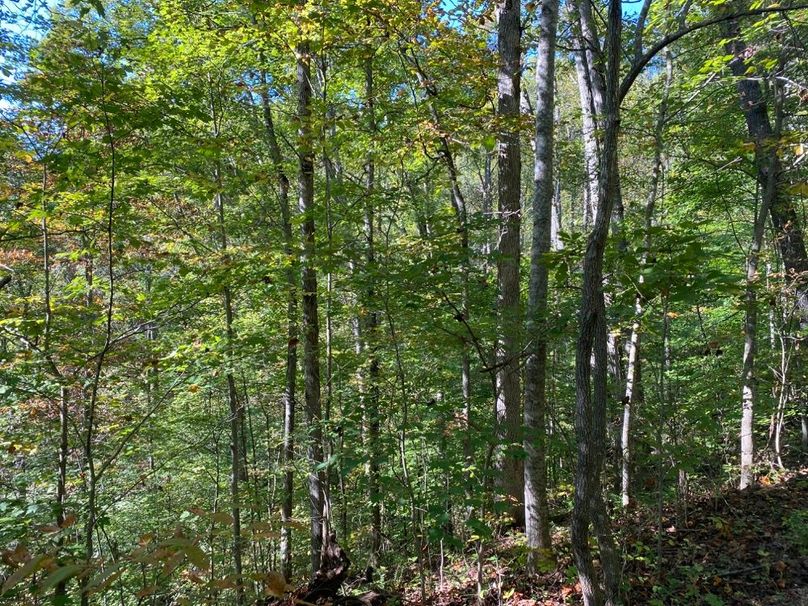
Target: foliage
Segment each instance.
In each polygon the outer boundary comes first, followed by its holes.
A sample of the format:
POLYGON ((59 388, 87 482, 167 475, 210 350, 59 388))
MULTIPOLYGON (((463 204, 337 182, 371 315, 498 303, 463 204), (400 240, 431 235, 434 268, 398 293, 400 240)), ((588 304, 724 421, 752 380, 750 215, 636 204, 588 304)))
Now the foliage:
MULTIPOLYGON (((293 584, 309 576, 309 473, 324 477, 329 525, 360 571, 371 563, 385 586, 424 589, 434 571, 497 600, 576 598, 566 529, 574 491, 575 351, 587 230, 581 205, 587 183, 579 94, 567 23, 558 44, 556 146, 560 235, 545 260, 549 268, 547 464, 556 552, 538 554, 542 588, 533 579, 502 583, 533 556, 502 513, 506 506, 497 488, 493 410, 497 316, 497 153, 495 3, 358 0, 279 2, 172 0, 83 0, 75 2, 25 2, 0 10, 0 512, 0 604, 63 603, 236 604, 242 582, 248 604, 287 593, 280 555, 283 529, 291 529, 293 584), (293 461, 283 459, 287 352, 304 349, 288 332, 287 300, 300 298, 301 225, 315 220, 323 418, 305 423, 303 375, 298 371, 293 461), (301 131, 296 85, 297 50, 304 39, 310 43, 316 209, 292 212, 290 251, 285 246, 283 191, 295 207, 301 131), (239 491, 231 492, 231 393, 238 403, 239 491), (459 225, 445 155, 449 150, 468 209, 465 225, 459 225), (305 447, 317 424, 324 431, 324 458, 312 466, 305 447), (293 472, 291 519, 282 514, 287 470, 293 472), (374 554, 374 504, 381 510, 382 548, 374 554), (470 393, 466 402, 461 377, 464 354, 470 359, 470 393), (378 393, 378 436, 371 433, 373 393, 378 393), (234 549, 243 551, 243 580, 235 572, 234 549)), ((754 143, 749 141, 720 28, 704 28, 671 45, 673 81, 665 94, 662 57, 654 60, 624 101, 620 143, 623 216, 606 246, 609 331, 623 350, 636 320, 641 327, 642 397, 633 413, 633 491, 643 515, 725 490, 737 475, 745 263, 760 193, 754 143), (656 144, 662 145, 660 188, 649 229, 645 216, 656 144), (654 127, 664 93, 669 109, 657 142, 654 127)), ((756 290, 760 317, 756 440, 759 470, 798 468, 807 457, 799 434, 806 398, 804 331, 793 311, 795 283, 778 258, 778 234, 769 229, 756 290)), ((783 84, 784 132, 775 144, 783 165, 783 190, 805 227, 805 9, 744 20, 750 70, 771 102, 778 77, 783 84)), ((664 603, 698 598, 715 605, 730 597, 704 585, 714 570, 692 559, 672 562, 622 520, 620 537, 628 566, 637 568, 637 595, 664 603), (650 569, 676 569, 664 580, 650 569)), ((608 459, 602 480, 610 498, 619 494, 624 375, 610 375, 608 459)), ((525 102, 522 115, 523 249, 530 247, 533 111, 525 102)), ((682 2, 652 4, 643 32, 650 42, 671 31, 682 2)), ((538 7, 524 5, 524 87, 530 97, 538 7)), ((805 548, 808 519, 798 510, 782 521, 794 548, 805 548)), ((723 10, 721 2, 694 2, 685 22, 703 20, 723 10)), ((626 14, 625 61, 632 55, 636 16, 626 14)), ((768 554, 766 574, 775 582, 789 578, 768 554)), ((522 285, 528 285, 530 267, 522 262, 522 285)))

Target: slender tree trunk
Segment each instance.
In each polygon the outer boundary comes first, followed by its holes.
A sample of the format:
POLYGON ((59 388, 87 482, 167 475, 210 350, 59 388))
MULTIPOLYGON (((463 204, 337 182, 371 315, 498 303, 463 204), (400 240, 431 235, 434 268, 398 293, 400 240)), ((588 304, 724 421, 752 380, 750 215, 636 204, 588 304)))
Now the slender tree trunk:
MULTIPOLYGON (((371 285, 366 292, 368 313, 365 319, 366 330, 365 335, 369 350, 368 373, 368 396, 366 400, 367 407, 366 411, 369 433, 369 455, 368 494, 371 511, 371 565, 376 566, 381 548, 381 514, 379 485, 380 433, 379 406, 379 363, 376 351, 378 335, 379 316, 376 310, 376 298, 374 290, 371 285)), ((366 245, 366 270, 370 276, 369 284, 373 284, 374 280, 373 273, 376 267, 374 236, 374 226, 375 162, 372 149, 365 158, 365 189, 366 197, 364 222, 366 245)), ((374 109, 375 99, 373 72, 373 54, 365 59, 365 95, 367 126, 372 138, 376 133, 376 125, 374 109)))
POLYGON ((553 184, 555 43, 558 13, 558 0, 545 0, 541 8, 536 65, 537 91, 536 99, 533 222, 529 292, 527 310, 527 334, 529 345, 525 374, 524 415, 525 433, 524 442, 525 454, 525 530, 529 552, 528 565, 533 571, 537 569, 539 551, 551 548, 547 496, 546 440, 546 395, 548 311, 548 271, 546 255, 550 252, 552 212, 554 189, 553 184))
POLYGON ((265 131, 271 159, 276 178, 284 244, 284 253, 287 257, 286 271, 287 299, 287 345, 285 379, 285 387, 283 397, 283 435, 282 460, 284 472, 283 497, 281 508, 282 523, 280 542, 281 571, 287 580, 292 578, 292 529, 290 523, 292 516, 294 489, 294 433, 296 398, 297 368, 297 348, 299 337, 297 314, 298 310, 298 263, 291 220, 291 210, 289 202, 289 181, 285 172, 272 114, 268 91, 266 73, 261 72, 262 86, 261 97, 265 131))
POLYGON ((551 250, 563 250, 564 244, 560 236, 562 229, 562 215, 561 186, 560 179, 556 179, 551 212, 551 250))
POLYGON ((299 211, 303 215, 302 230, 303 247, 301 256, 303 300, 304 371, 306 414, 308 429, 307 449, 309 462, 308 487, 311 519, 310 534, 311 564, 312 574, 319 569, 323 538, 323 503, 322 472, 316 468, 322 463, 322 436, 321 419, 317 277, 315 262, 315 240, 314 161, 311 120, 311 54, 308 40, 304 39, 297 45, 297 100, 299 175, 299 211))
MULTIPOLYGON (((605 126, 605 100, 607 93, 603 72, 605 61, 595 25, 591 0, 579 0, 576 8, 571 6, 574 23, 577 19, 577 37, 579 49, 576 55, 576 68, 583 119, 584 152, 590 210, 593 222, 597 209, 599 185, 601 174, 605 126)), ((624 386, 622 350, 619 331, 607 329, 607 351, 608 361, 607 372, 611 380, 615 400, 622 398, 624 386)), ((624 216, 619 174, 615 174, 611 226, 615 232, 621 230, 624 216)), ((622 253, 627 250, 626 238, 621 233, 618 245, 622 253)), ((611 303, 611 293, 605 288, 606 306, 611 303)), ((585 229, 588 220, 585 216, 585 229)))
MULTIPOLYGON (((642 316, 644 312, 642 295, 635 297, 635 319, 632 326, 629 344, 623 417, 621 432, 621 498, 623 507, 627 507, 631 500, 631 422, 637 404, 642 401, 641 346, 642 316)), ((654 157, 651 182, 645 208, 645 231, 641 264, 646 265, 651 246, 651 232, 659 186, 662 175, 662 157, 663 135, 667 114, 668 97, 673 75, 673 59, 670 49, 666 49, 666 71, 664 87, 657 115, 654 137, 654 157)), ((644 278, 642 274, 638 278, 638 284, 644 283, 644 278)))
MULTIPOLYGON (((240 484, 245 477, 242 459, 242 414, 239 403, 233 368, 235 335, 233 326, 234 318, 232 292, 229 285, 223 287, 223 302, 225 317, 225 332, 227 351, 227 367, 226 377, 230 424, 231 473, 230 481, 232 528, 232 548, 234 571, 237 578, 236 583, 237 605, 242 606, 245 602, 242 557, 240 484)), ((223 187, 221 168, 217 163, 215 170, 215 179, 217 186, 215 201, 219 229, 220 249, 224 257, 228 255, 228 243, 226 230, 223 187)), ((215 137, 219 135, 217 126, 215 137)))
MULTIPOLYGON (((459 175, 447 135, 441 135, 439 142, 439 150, 447 170, 451 189, 451 201, 461 239, 462 266, 461 277, 461 301, 460 314, 467 325, 470 319, 469 310, 469 276, 471 268, 471 253, 469 239, 467 204, 459 183, 459 175)), ((473 455, 471 444, 472 411, 471 402, 471 361, 469 341, 470 335, 463 339, 461 354, 461 390, 467 431, 463 442, 464 454, 467 464, 471 464, 473 455)), ((405 58, 415 69, 419 84, 430 98, 429 109, 434 123, 440 128, 442 121, 434 101, 438 93, 427 77, 422 67, 415 56, 405 58)), ((483 181, 483 205, 490 213, 491 195, 490 197, 491 171, 490 155, 487 155, 485 161, 485 173, 483 181)), ((485 257, 491 252, 487 241, 484 247, 485 257)), ((422 232, 429 231, 422 228, 422 232)))
POLYGON ((600 481, 605 451, 607 393, 607 336, 603 287, 603 257, 614 203, 618 193, 618 151, 619 109, 618 100, 621 23, 621 0, 612 0, 609 5, 606 48, 607 60, 606 94, 604 110, 604 136, 601 151, 600 178, 595 226, 589 236, 583 264, 583 277, 579 332, 575 362, 576 397, 575 433, 578 447, 572 527, 572 543, 585 606, 600 606, 603 602, 603 593, 597 577, 589 544, 590 524, 594 530, 600 546, 606 604, 619 603, 619 567, 612 543, 608 516, 602 494, 600 481), (594 352, 594 378, 591 361, 594 352))
POLYGON ((498 293, 497 307, 498 318, 496 420, 501 450, 498 475, 499 487, 509 501, 508 511, 518 526, 524 524, 524 479, 521 458, 515 450, 521 446, 520 381, 520 285, 521 161, 520 140, 518 124, 520 117, 521 29, 521 6, 519 0, 499 0, 498 5, 498 54, 499 58, 497 115, 498 121, 498 205, 500 226, 497 263, 498 293))
POLYGON ((596 129, 592 109, 592 103, 587 80, 585 58, 583 51, 575 50, 574 55, 574 60, 579 91, 582 116, 582 136, 583 140, 585 172, 587 176, 583 192, 582 224, 585 231, 590 229, 594 220, 594 208, 597 198, 597 179, 598 147, 595 135, 596 129))
POLYGON ((754 482, 753 466, 754 460, 754 411, 757 393, 757 380, 755 367, 757 327, 758 321, 757 304, 758 272, 759 258, 762 247, 767 215, 776 199, 779 179, 780 165, 777 153, 777 143, 780 119, 778 115, 777 127, 770 138, 756 140, 756 154, 765 156, 766 165, 762 199, 756 214, 753 227, 753 237, 746 263, 746 279, 743 362, 742 373, 742 416, 740 432, 741 452, 741 466, 739 487, 742 491, 754 482))
MULTIPOLYGON (((237 605, 242 606, 245 602, 242 557, 240 489, 240 482, 242 474, 242 465, 240 437, 241 433, 238 397, 234 377, 232 371, 227 372, 227 383, 230 420, 231 462, 231 508, 233 545, 232 545, 234 569, 236 580, 237 605)), ((229 286, 224 288, 224 303, 226 315, 226 327, 229 355, 229 363, 232 364, 233 321, 232 296, 229 286)))
MULTIPOLYGON (((324 196, 326 235, 327 247, 331 249, 333 242, 334 221, 332 209, 334 183, 342 182, 342 168, 339 160, 335 163, 331 160, 327 143, 330 136, 335 136, 336 130, 333 122, 336 115, 335 109, 328 99, 328 63, 326 55, 320 55, 318 62, 318 78, 321 101, 326 113, 326 118, 323 122, 321 132, 322 141, 321 146, 325 180, 324 187, 324 196)), ((326 275, 326 309, 325 313, 326 327, 326 391, 323 421, 325 427, 329 427, 332 420, 334 396, 334 330, 333 317, 334 273, 330 265, 326 275)), ((323 537, 330 537, 332 532, 333 509, 332 488, 339 483, 342 497, 341 501, 342 505, 340 535, 346 537, 347 516, 344 500, 344 479, 341 474, 341 468, 329 464, 323 477, 324 519, 323 537), (335 475, 339 475, 335 482, 335 475)), ((324 437, 324 460, 328 462, 334 454, 335 446, 333 438, 330 434, 324 437)))
MULTIPOLYGON (((109 143, 110 163, 106 215, 106 253, 108 260, 108 290, 106 303, 103 347, 96 355, 89 396, 85 398, 83 431, 84 445, 84 463, 86 471, 87 493, 87 507, 85 527, 85 559, 88 564, 93 559, 95 550, 94 535, 97 525, 97 494, 99 477, 96 472, 94 443, 95 439, 96 409, 98 401, 101 377, 106 357, 112 345, 112 327, 116 288, 114 265, 114 214, 116 203, 115 193, 117 172, 117 147, 111 121, 107 109, 102 110, 106 137, 109 143)), ((88 300, 88 307, 92 305, 93 300, 92 287, 92 257, 90 257, 87 268, 88 300)), ((100 62, 100 90, 102 97, 106 97, 107 89, 105 66, 100 62)), ((82 584, 80 600, 81 606, 89 606, 88 578, 82 584)))
MULTIPOLYGON (((56 523, 59 528, 65 527, 65 517, 67 492, 67 460, 69 453, 68 431, 69 416, 67 388, 64 383, 60 386, 59 409, 59 433, 58 466, 56 500, 56 523)), ((41 220, 44 281, 43 295, 44 305, 43 350, 46 356, 50 356, 50 338, 52 319, 51 292, 50 238, 47 207, 47 192, 48 174, 47 167, 43 165, 42 186, 42 211, 43 215, 41 220)), ((59 603, 66 599, 66 582, 62 581, 54 589, 54 602, 59 603)), ((60 535, 56 546, 61 549, 64 544, 64 538, 60 535)), ((51 361, 54 371, 60 379, 58 369, 55 364, 51 361)))
MULTIPOLYGON (((729 66, 735 76, 741 78, 737 84, 741 107, 746 119, 749 134, 754 140, 758 186, 763 193, 753 226, 753 236, 746 262, 746 280, 742 387, 741 454, 740 489, 746 489, 754 480, 753 468, 754 456, 754 410, 757 388, 755 368, 757 321, 757 298, 758 266, 767 216, 771 216, 778 238, 782 258, 791 278, 808 269, 803 238, 794 208, 786 196, 780 194, 780 164, 777 153, 781 119, 780 112, 776 111, 776 124, 774 129, 769 120, 767 105, 758 80, 745 77, 748 72, 744 60, 746 46, 741 37, 741 30, 737 20, 729 20, 724 28, 727 38, 726 51, 733 56, 729 66)), ((797 280, 795 284, 797 309, 803 319, 808 318, 808 292, 797 280)))
MULTIPOLYGON (((94 441, 95 415, 95 394, 97 390, 97 381, 95 381, 89 395, 84 388, 80 391, 83 402, 82 437, 83 469, 87 494, 87 515, 84 525, 85 536, 84 540, 85 560, 89 564, 94 555, 94 537, 96 518, 96 485, 94 441)), ((89 309, 93 301, 93 262, 89 252, 85 262, 84 270, 88 291, 86 304, 89 309)), ((81 606, 89 606, 89 594, 86 587, 82 587, 80 602, 81 606)), ((97 368, 96 373, 101 372, 97 368)))
MULTIPOLYGON (((66 524, 67 476, 67 461, 69 453, 68 430, 69 425, 68 388, 63 384, 60 389, 59 412, 59 437, 58 470, 56 504, 56 520, 58 528, 64 528, 66 524)), ((55 603, 60 604, 59 600, 63 601, 66 595, 66 582, 59 582, 54 591, 55 603)), ((60 537, 58 541, 58 548, 63 547, 64 539, 60 537)))
POLYGON ((586 178, 582 219, 584 230, 588 230, 594 221, 598 196, 598 176, 600 157, 600 142, 598 136, 599 121, 602 120, 604 92, 603 81, 599 71, 599 66, 602 62, 602 51, 595 31, 590 0, 582 0, 576 4, 569 4, 570 17, 575 31, 576 48, 573 54, 579 93, 582 116, 582 135, 584 146, 584 159, 586 178))
POLYGON ((808 453, 808 415, 804 414, 800 414, 800 442, 803 453, 808 453))
MULTIPOLYGON (((741 109, 745 118, 749 135, 755 143, 757 150, 755 160, 758 181, 761 188, 765 188, 768 180, 769 162, 768 154, 760 152, 759 148, 762 142, 773 140, 774 130, 770 121, 767 104, 758 77, 748 77, 748 67, 745 60, 747 53, 747 46, 741 37, 742 33, 738 20, 729 20, 723 28, 727 41, 725 45, 726 53, 733 56, 729 65, 733 75, 739 79, 737 87, 741 109)), ((792 199, 781 190, 780 183, 775 183, 769 212, 777 237, 778 246, 786 271, 786 281, 794 290, 794 300, 801 323, 808 323, 808 260, 802 228, 792 199)))

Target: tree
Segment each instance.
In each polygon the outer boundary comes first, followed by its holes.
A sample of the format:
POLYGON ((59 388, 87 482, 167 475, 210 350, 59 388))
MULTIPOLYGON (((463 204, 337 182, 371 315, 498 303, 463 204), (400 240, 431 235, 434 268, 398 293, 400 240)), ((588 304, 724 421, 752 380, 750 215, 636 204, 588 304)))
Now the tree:
MULTIPOLYGON (((302 217, 302 298, 304 349, 303 367, 305 387, 306 418, 308 433, 307 445, 309 469, 308 476, 308 489, 311 521, 310 540, 311 568, 313 574, 319 569, 323 539, 323 499, 322 472, 319 467, 322 463, 322 443, 319 350, 319 330, 315 232, 314 163, 311 119, 311 57, 310 42, 306 37, 305 27, 309 24, 304 22, 301 28, 301 38, 296 47, 296 67, 299 174, 298 178, 299 200, 299 210, 302 217)), ((304 1, 300 6, 305 10, 306 6, 304 1)))
POLYGON ((523 467, 513 445, 520 443, 520 382, 519 369, 521 353, 520 336, 521 309, 519 280, 520 264, 521 186, 521 156, 519 131, 521 71, 521 4, 516 0, 502 0, 498 5, 498 33, 497 37, 499 64, 497 94, 497 116, 499 121, 498 152, 498 191, 499 237, 497 264, 498 301, 497 388, 496 415, 499 438, 503 449, 499 463, 501 488, 508 500, 508 510, 517 525, 523 525, 524 509, 522 503, 524 496, 523 467))
MULTIPOLYGON (((529 341, 529 351, 525 371, 524 419, 525 423, 525 530, 529 547, 540 550, 551 548, 546 471, 546 408, 548 278, 547 255, 550 251, 551 239, 551 220, 554 191, 553 167, 554 159, 554 114, 555 44, 558 13, 558 3, 552 1, 542 4, 536 63, 537 92, 536 100, 533 216, 529 294, 526 311, 527 321, 526 335, 529 341)), ((535 567, 535 553, 529 562, 535 567)))

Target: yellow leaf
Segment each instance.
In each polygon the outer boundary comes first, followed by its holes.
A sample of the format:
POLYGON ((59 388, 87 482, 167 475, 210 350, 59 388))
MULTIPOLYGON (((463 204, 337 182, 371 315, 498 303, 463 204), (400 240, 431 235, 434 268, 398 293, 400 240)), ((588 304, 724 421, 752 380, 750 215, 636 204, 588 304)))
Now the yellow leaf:
POLYGON ((270 570, 265 576, 265 580, 266 586, 265 591, 266 595, 281 598, 287 591, 289 587, 284 576, 281 574, 270 570))
POLYGON ((808 181, 803 183, 797 183, 793 184, 787 188, 787 193, 794 195, 808 195, 808 181))

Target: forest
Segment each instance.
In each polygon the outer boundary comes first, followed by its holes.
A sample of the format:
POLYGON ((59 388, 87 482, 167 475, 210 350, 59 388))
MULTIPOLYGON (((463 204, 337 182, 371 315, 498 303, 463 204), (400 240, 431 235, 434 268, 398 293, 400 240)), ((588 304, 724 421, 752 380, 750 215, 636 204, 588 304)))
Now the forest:
POLYGON ((808 586, 808 3, 788 0, 2 0, 0 18, 0 606, 426 606, 807 605, 808 586))

